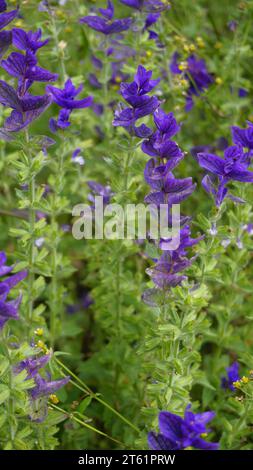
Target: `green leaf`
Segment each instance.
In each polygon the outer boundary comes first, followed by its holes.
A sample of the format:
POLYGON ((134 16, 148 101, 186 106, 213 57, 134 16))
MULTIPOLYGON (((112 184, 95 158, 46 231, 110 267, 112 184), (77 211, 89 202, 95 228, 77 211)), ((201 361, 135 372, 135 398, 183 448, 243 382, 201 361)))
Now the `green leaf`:
POLYGON ((9 388, 5 385, 0 384, 0 405, 6 401, 9 397, 10 396, 10 392, 9 388))
POLYGON ((7 358, 5 356, 1 355, 0 358, 0 376, 2 376, 7 370, 9 366, 9 362, 7 358))
POLYGON ((87 397, 83 400, 82 401, 78 407, 77 409, 79 412, 79 413, 83 414, 86 409, 87 409, 92 401, 92 397, 90 396, 87 397))

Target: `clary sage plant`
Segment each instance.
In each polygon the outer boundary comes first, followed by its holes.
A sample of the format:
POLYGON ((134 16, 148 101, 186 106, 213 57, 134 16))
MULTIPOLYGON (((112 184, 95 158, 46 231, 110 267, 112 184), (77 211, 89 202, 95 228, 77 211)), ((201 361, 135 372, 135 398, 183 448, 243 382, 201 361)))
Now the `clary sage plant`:
POLYGON ((253 143, 252 82, 252 2, 224 2, 199 0, 191 3, 191 17, 188 1, 144 0, 93 1, 51 0, 0 1, 0 157, 1 179, 0 202, 0 449, 5 450, 103 449, 202 450, 253 450, 253 374, 252 253, 253 249, 252 172, 253 143), (135 224, 130 237, 119 215, 131 208, 142 208, 149 206, 145 235, 139 238, 135 224), (150 227, 155 214, 159 224, 165 212, 168 228, 173 224, 175 206, 179 207, 177 244, 172 235, 153 237, 150 227), (97 199, 107 223, 105 233, 97 214, 97 199), (85 237, 86 222, 94 236, 85 237), (72 229, 76 223, 80 229, 77 237, 72 229))

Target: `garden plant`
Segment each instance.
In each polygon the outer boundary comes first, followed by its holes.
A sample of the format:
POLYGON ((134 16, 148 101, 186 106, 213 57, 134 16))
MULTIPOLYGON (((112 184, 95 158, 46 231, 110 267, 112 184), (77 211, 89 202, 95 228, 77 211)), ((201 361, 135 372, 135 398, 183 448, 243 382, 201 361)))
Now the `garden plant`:
POLYGON ((253 263, 253 170, 253 70, 253 1, 220 0, 107 0, 0 0, 0 303, 0 450, 7 450, 208 450, 253 450, 253 322, 252 301, 253 263), (158 236, 151 229, 156 221, 158 225, 158 236), (160 230, 164 218, 166 231, 160 230))

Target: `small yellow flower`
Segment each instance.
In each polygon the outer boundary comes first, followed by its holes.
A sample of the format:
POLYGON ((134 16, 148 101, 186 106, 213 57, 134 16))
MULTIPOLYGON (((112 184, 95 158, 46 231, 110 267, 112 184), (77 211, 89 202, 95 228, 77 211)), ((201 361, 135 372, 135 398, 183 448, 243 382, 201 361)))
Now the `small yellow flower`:
POLYGON ((15 26, 19 28, 22 27, 23 23, 22 19, 17 20, 15 22, 15 26))
POLYGON ((185 79, 181 79, 180 82, 181 86, 186 87, 188 84, 187 80, 185 79))
POLYGON ((50 401, 54 404, 58 404, 59 403, 59 399, 58 398, 55 394, 51 394, 49 397, 50 401))
POLYGON ((37 328, 34 332, 35 335, 39 336, 43 336, 44 332, 43 328, 37 328))
POLYGON ((233 382, 233 385, 234 387, 239 389, 241 387, 241 383, 238 379, 238 381, 233 382))
POLYGON ((39 340, 36 345, 36 347, 40 347, 38 348, 42 349, 42 351, 46 353, 46 354, 50 352, 48 348, 45 343, 41 340, 39 340))
POLYGON ((152 51, 148 50, 147 52, 146 50, 146 55, 149 59, 153 54, 152 51))
POLYGON ((175 35, 174 37, 175 41, 179 42, 180 43, 185 43, 186 41, 186 40, 183 36, 175 35))
POLYGON ((206 433, 202 433, 201 432, 200 437, 204 438, 207 437, 208 434, 206 433))
POLYGON ((187 70, 187 66, 188 67, 186 62, 181 62, 178 67, 180 71, 183 71, 187 70))
POLYGON ((220 77, 216 77, 215 81, 217 85, 221 85, 223 82, 223 81, 220 77))
POLYGON ((186 44, 184 44, 183 48, 185 52, 189 52, 190 51, 190 47, 186 44))
POLYGON ((196 40, 198 47, 203 48, 205 47, 205 43, 202 38, 203 37, 198 36, 196 39, 196 40))
POLYGON ((247 384, 249 382, 249 378, 245 376, 243 376, 241 380, 244 384, 247 384))
POLYGON ((189 47, 190 52, 195 52, 196 50, 196 46, 194 44, 190 44, 189 47))
POLYGON ((120 76, 116 76, 115 78, 115 82, 117 83, 121 83, 122 79, 120 76))

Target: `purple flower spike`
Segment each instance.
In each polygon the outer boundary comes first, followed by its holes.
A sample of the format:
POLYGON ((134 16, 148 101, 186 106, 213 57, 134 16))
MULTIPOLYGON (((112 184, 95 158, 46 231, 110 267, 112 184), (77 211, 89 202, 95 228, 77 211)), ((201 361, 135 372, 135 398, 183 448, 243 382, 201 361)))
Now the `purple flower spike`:
POLYGON ((240 145, 243 147, 249 149, 247 150, 252 150, 253 148, 253 123, 247 121, 248 127, 245 129, 240 128, 236 126, 231 126, 232 136, 233 141, 236 145, 240 145))
POLYGON ((40 82, 48 82, 57 81, 58 75, 50 72, 36 65, 37 64, 37 60, 35 56, 31 51, 27 51, 25 55, 15 52, 11 53, 8 59, 2 61, 2 66, 6 71, 9 75, 13 76, 19 80, 19 96, 22 97, 27 91, 35 81, 40 82))
POLYGON ((175 141, 169 140, 180 130, 180 126, 177 123, 173 113, 167 114, 159 108, 154 114, 154 121, 156 125, 157 131, 147 140, 142 143, 142 151, 147 154, 153 157, 158 157, 164 159, 175 159, 176 164, 185 156, 175 141))
POLYGON ((85 161, 81 154, 81 150, 82 149, 78 148, 74 150, 72 154, 72 161, 77 164, 81 166, 83 166, 85 163, 85 161))
MULTIPOLYGON (((4 28, 17 17, 18 11, 19 10, 14 10, 12 11, 0 14, 0 30, 4 28)), ((5 7, 3 10, 3 5, 0 9, 0 13, 1 12, 5 11, 6 7, 6 3, 5 5, 5 7)), ((3 3, 5 3, 4 1, 3 3)))
POLYGON ((27 371, 27 379, 29 379, 33 378, 37 375, 39 370, 43 368, 49 361, 52 355, 48 354, 37 358, 29 358, 22 361, 17 365, 14 368, 14 372, 17 374, 25 370, 27 371))
POLYGON ((41 115, 50 104, 51 102, 51 98, 49 95, 39 96, 32 96, 27 93, 21 99, 15 90, 9 85, 3 81, 0 80, 0 103, 4 106, 12 108, 13 110, 11 114, 5 121, 4 125, 4 129, 8 132, 15 132, 19 131, 27 126, 41 115))
MULTIPOLYGON (((0 282, 0 329, 2 329, 5 323, 10 319, 19 319, 18 308, 20 304, 22 297, 21 295, 16 299, 12 301, 7 301, 7 297, 11 290, 27 276, 27 271, 20 271, 20 272, 6 278, 0 282)), ((5 276, 12 271, 13 267, 6 266, 6 256, 4 252, 0 252, 0 277, 5 276)))
POLYGON ((49 41, 49 39, 42 41, 41 40, 42 32, 40 28, 37 32, 28 31, 30 32, 26 32, 23 30, 18 28, 14 28, 12 31, 12 35, 13 45, 18 49, 26 51, 30 51, 35 54, 37 50, 46 45, 49 41))
POLYGON ((6 264, 7 258, 5 253, 4 252, 0 252, 0 277, 3 276, 7 275, 9 273, 13 270, 13 266, 7 266, 6 264))
POLYGON ((143 66, 139 65, 133 82, 129 83, 121 82, 120 91, 122 96, 131 107, 123 107, 121 104, 116 111, 114 117, 113 125, 124 127, 128 130, 130 134, 143 138, 151 134, 149 128, 143 126, 136 127, 136 121, 141 118, 154 113, 154 112, 158 107, 160 103, 157 97, 153 96, 148 96, 148 93, 159 83, 160 79, 152 80, 152 71, 147 71, 143 66))
POLYGON ((34 376, 34 381, 36 385, 36 386, 29 391, 32 400, 35 400, 39 398, 44 396, 48 396, 58 390, 64 386, 69 382, 70 378, 68 376, 62 379, 61 379, 54 381, 47 381, 44 379, 38 374, 34 376))
POLYGON ((83 86, 81 85, 76 89, 72 82, 69 78, 65 83, 64 88, 60 89, 52 86, 47 86, 47 90, 52 96, 53 101, 61 107, 69 110, 78 109, 84 108, 90 106, 92 103, 92 97, 88 97, 82 100, 75 100, 76 96, 82 92, 83 86))
POLYGON ((202 184, 207 191, 215 196, 216 200, 216 205, 220 206, 226 196, 232 197, 228 192, 226 185, 232 181, 237 181, 247 183, 253 183, 253 172, 249 171, 247 168, 249 164, 248 157, 248 153, 244 154, 242 146, 237 145, 226 148, 224 152, 224 159, 214 154, 206 153, 199 153, 197 157, 200 166, 215 176, 218 180, 217 190, 213 182, 210 178, 204 177, 202 184))
POLYGON ((0 0, 0 13, 1 13, 7 9, 7 5, 5 0, 0 0))
POLYGON ((187 92, 186 103, 185 107, 186 111, 190 111, 194 104, 193 100, 193 96, 198 96, 206 90, 213 82, 213 78, 211 74, 209 74, 205 61, 203 59, 199 59, 196 55, 192 55, 188 57, 187 62, 187 68, 184 72, 180 70, 179 63, 180 56, 176 51, 172 57, 170 65, 170 69, 172 74, 180 74, 184 79, 188 81, 189 85, 187 92))
POLYGON ((238 362, 234 362, 227 369, 226 367, 227 377, 222 377, 221 382, 221 387, 224 389, 228 389, 232 391, 234 391, 236 390, 233 384, 233 383, 238 381, 239 379, 240 381, 239 368, 239 364, 238 362))
POLYGON ((113 195, 113 193, 110 186, 104 186, 101 184, 93 181, 89 181, 88 184, 88 185, 92 192, 88 197, 90 201, 94 203, 95 201, 95 195, 103 197, 103 203, 104 205, 108 205, 110 202, 111 198, 113 195))
POLYGON ((206 425, 214 418, 215 414, 214 412, 208 412, 195 414, 190 410, 191 404, 186 407, 184 418, 172 413, 165 411, 161 411, 159 415, 159 423, 160 433, 150 432, 148 436, 148 442, 150 449, 157 450, 182 450, 191 447, 203 450, 218 450, 219 444, 205 441, 201 436, 201 434, 210 432, 210 430, 206 429, 206 425))
POLYGON ((80 94, 84 86, 80 85, 77 89, 69 78, 65 83, 64 88, 62 89, 48 85, 47 88, 48 93, 52 96, 52 100, 59 106, 63 108, 59 114, 58 120, 56 122, 53 118, 50 122, 50 127, 53 133, 60 129, 64 129, 70 126, 71 124, 69 120, 71 112, 75 109, 82 109, 91 106, 93 102, 93 97, 89 96, 81 100, 75 100, 76 96, 80 94))
MULTIPOLYGON (((10 12, 4 13, 6 11, 7 7, 7 6, 6 2, 1 0, 0 3, 0 30, 4 28, 12 21, 15 19, 18 13, 18 10, 14 10, 10 12)), ((12 42, 12 31, 1 31, 0 34, 0 59, 2 58, 5 53, 8 49, 12 42)))
POLYGON ((96 15, 92 15, 86 16, 80 19, 80 23, 87 24, 90 28, 107 35, 109 35, 122 32, 128 30, 132 23, 132 19, 130 18, 119 19, 113 20, 114 16, 114 8, 113 4, 111 0, 109 0, 106 9, 101 9, 103 8, 97 9, 102 16, 102 17, 96 15))
POLYGON ((1 31, 0 34, 0 59, 2 58, 5 53, 8 49, 12 42, 12 31, 1 31))
POLYGON ((107 8, 105 9, 99 8, 99 12, 102 13, 100 14, 109 20, 112 20, 114 16, 114 6, 111 0, 108 0, 107 8))
POLYGON ((120 0, 120 2, 128 6, 137 10, 142 10, 151 13, 160 12, 171 8, 169 2, 158 0, 120 0))

